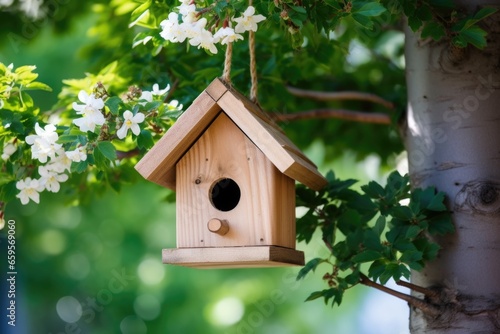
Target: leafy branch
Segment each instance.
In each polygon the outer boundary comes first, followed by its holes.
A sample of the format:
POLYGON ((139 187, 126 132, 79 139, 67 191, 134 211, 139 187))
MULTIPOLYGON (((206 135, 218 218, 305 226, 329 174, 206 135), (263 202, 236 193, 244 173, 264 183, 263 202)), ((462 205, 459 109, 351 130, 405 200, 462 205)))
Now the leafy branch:
POLYGON ((316 258, 309 261, 299 272, 297 279, 305 277, 309 272, 314 271, 322 264, 326 264, 332 269, 323 276, 329 288, 321 291, 313 292, 306 300, 312 300, 323 297, 327 304, 332 299, 332 306, 336 303, 340 305, 344 292, 357 284, 367 285, 402 299, 432 315, 437 315, 437 308, 423 300, 395 291, 384 286, 392 277, 399 285, 403 285, 434 298, 436 292, 401 280, 410 278, 410 269, 421 270, 427 262, 433 260, 437 255, 439 247, 429 236, 454 232, 451 217, 444 204, 444 194, 431 187, 424 189, 414 189, 410 193, 409 176, 402 176, 396 172, 390 173, 385 188, 373 180, 360 188, 361 192, 351 189, 356 180, 338 180, 331 171, 327 176, 329 183, 323 191, 315 192, 302 186, 297 187, 297 205, 308 208, 307 213, 297 221, 297 239, 308 243, 318 228, 322 234, 322 239, 330 252, 328 258, 316 258))

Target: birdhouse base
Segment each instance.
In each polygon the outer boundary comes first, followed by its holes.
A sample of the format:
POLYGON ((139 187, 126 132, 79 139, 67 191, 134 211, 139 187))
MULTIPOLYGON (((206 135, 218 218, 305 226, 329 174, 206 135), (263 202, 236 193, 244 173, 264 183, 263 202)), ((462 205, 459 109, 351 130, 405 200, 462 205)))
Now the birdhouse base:
POLYGON ((188 248, 163 249, 162 257, 163 263, 204 269, 229 268, 273 267, 284 266, 304 266, 304 253, 294 249, 276 246, 249 246, 247 247, 222 247, 188 248))

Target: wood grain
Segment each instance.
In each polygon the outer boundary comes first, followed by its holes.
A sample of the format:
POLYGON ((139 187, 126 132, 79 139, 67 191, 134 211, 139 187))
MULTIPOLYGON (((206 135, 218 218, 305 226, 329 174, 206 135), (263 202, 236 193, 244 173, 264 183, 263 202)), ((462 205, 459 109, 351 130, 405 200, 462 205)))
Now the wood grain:
POLYGON ((271 267, 284 266, 304 266, 304 253, 294 249, 272 246, 256 246, 254 247, 225 247, 203 248, 193 248, 163 249, 162 255, 163 263, 168 264, 179 265, 204 269, 227 268, 271 267))
POLYGON ((295 180, 315 190, 319 190, 326 185, 327 181, 317 170, 316 166, 288 139, 282 130, 260 108, 238 92, 227 86, 219 79, 215 79, 200 95, 171 128, 143 158, 136 166, 139 173, 149 180, 172 189, 176 189, 176 164, 208 127, 222 109, 244 133, 266 156, 280 171, 295 180))
POLYGON ((151 181, 171 189, 175 190, 175 166, 178 161, 204 131, 209 125, 220 111, 220 107, 215 102, 206 92, 202 92, 193 103, 165 134, 135 166, 136 169, 142 176, 151 181))
POLYGON ((264 121, 262 115, 256 115, 262 113, 259 108, 245 98, 238 99, 235 93, 228 91, 216 102, 224 111, 267 157, 283 173, 314 190, 319 190, 327 184, 326 180, 318 171, 316 166, 311 163, 309 159, 305 158, 298 148, 275 126, 271 123, 264 121), (300 152, 300 155, 295 152, 300 152))
MULTIPOLYGON (((294 181, 279 171, 267 158, 223 112, 212 124, 177 164, 177 247, 209 247, 255 245, 273 245, 295 248, 295 196, 294 181), (233 179, 239 187, 241 194, 240 200, 234 209, 227 211, 220 211, 211 203, 210 196, 214 184, 225 178, 233 179), (207 223, 212 219, 226 220, 230 228, 224 236, 210 232, 207 228, 207 223)), ((225 191, 222 185, 220 192, 225 191)))

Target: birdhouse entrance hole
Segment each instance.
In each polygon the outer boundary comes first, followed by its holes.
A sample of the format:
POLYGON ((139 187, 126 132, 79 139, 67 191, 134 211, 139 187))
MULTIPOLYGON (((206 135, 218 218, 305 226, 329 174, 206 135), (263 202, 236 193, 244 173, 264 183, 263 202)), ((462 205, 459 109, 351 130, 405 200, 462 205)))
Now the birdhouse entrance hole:
POLYGON ((233 180, 229 178, 224 178, 215 182, 212 186, 210 190, 210 200, 213 206, 217 209, 225 212, 230 211, 236 207, 240 201, 241 193, 240 189, 237 183, 233 180))

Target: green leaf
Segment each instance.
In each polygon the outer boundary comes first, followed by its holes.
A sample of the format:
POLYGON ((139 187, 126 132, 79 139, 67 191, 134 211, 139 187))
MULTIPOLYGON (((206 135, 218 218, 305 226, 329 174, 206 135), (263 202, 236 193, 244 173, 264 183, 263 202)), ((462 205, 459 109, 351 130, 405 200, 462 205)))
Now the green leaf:
POLYGON ((9 202, 13 200, 14 200, 16 195, 19 191, 16 187, 16 185, 17 181, 12 181, 10 182, 5 184, 1 186, 0 187, 0 200, 3 202, 9 202))
POLYGON ((301 184, 296 185, 296 199, 297 201, 296 206, 302 206, 307 207, 314 206, 314 204, 316 197, 316 193, 313 189, 308 188, 301 184))
POLYGON ((366 220, 372 219, 377 212, 377 208, 376 204, 372 202, 372 201, 368 195, 363 195, 355 191, 344 191, 342 194, 341 199, 345 200, 347 205, 351 208, 358 211, 360 214, 364 215, 366 220))
POLYGON ((345 235, 354 232, 362 226, 364 221, 362 215, 358 213, 358 211, 352 209, 348 209, 343 212, 337 219, 337 225, 340 231, 345 235))
POLYGON ((229 2, 225 1, 217 1, 214 8, 216 12, 219 16, 222 16, 223 14, 224 9, 228 6, 229 2))
POLYGON ((49 86, 43 83, 39 82, 33 82, 26 84, 23 88, 23 90, 37 90, 52 91, 52 88, 49 86))
POLYGON ((318 265, 324 262, 325 262, 325 260, 321 258, 315 258, 311 260, 299 271, 299 272, 296 279, 297 280, 303 279, 310 271, 313 271, 314 272, 318 265))
POLYGON ((428 230, 430 234, 435 235, 442 235, 455 232, 455 228, 452 222, 451 217, 449 213, 444 213, 432 217, 428 219, 429 223, 429 225, 428 230))
POLYGON ((392 245, 394 249, 400 251, 400 252, 411 251, 416 250, 416 245, 415 247, 414 243, 409 240, 404 238, 399 238, 401 239, 396 240, 393 245, 392 245))
POLYGON ((397 206, 399 207, 395 207, 390 210, 390 214, 394 217, 402 220, 407 221, 411 220, 414 216, 414 215, 410 208, 406 206, 397 206))
POLYGON ((119 114, 119 106, 123 103, 122 99, 116 96, 115 96, 108 98, 105 103, 105 104, 109 109, 111 113, 111 114, 115 115, 115 116, 119 114))
POLYGON ((108 159, 112 161, 117 160, 116 149, 112 143, 108 141, 103 141, 98 143, 96 148, 108 159))
POLYGON ((356 255, 352 258, 352 261, 356 263, 361 263, 374 261, 382 258, 382 255, 378 252, 371 250, 366 250, 356 255))
POLYGON ((352 17, 356 23, 367 29, 372 30, 374 26, 373 22, 369 17, 362 15, 356 14, 358 13, 354 13, 353 12, 352 17))
POLYGON ((459 35, 462 39, 464 41, 467 43, 474 45, 475 47, 479 49, 483 49, 486 45, 487 44, 486 39, 487 32, 480 28, 476 26, 472 26, 466 30, 462 30, 459 35))
POLYGON ((328 290, 323 290, 321 291, 316 291, 310 294, 308 298, 304 301, 311 301, 319 298, 324 296, 327 291, 330 291, 328 290))
POLYGON ((72 143, 77 141, 79 136, 77 135, 62 135, 58 137, 57 143, 61 144, 72 143))
POLYGON ((367 3, 357 10, 356 10, 352 12, 363 16, 370 17, 378 16, 380 15, 386 11, 385 7, 379 3, 375 2, 370 2, 368 3, 367 3))
POLYGON ((152 29, 156 29, 158 26, 157 21, 155 16, 151 14, 150 8, 151 6, 151 1, 148 1, 141 5, 132 12, 131 18, 131 22, 129 25, 129 27, 136 25, 152 29))
POLYGON ((419 226, 415 225, 411 225, 407 230, 405 236, 408 239, 412 239, 418 236, 422 231, 422 230, 419 226))
POLYGON ((427 5, 421 5, 416 9, 415 14, 420 20, 424 21, 428 21, 432 19, 432 12, 429 6, 427 5))
POLYGON ((422 260, 423 256, 422 252, 415 250, 410 250, 402 253, 401 258, 400 256, 399 261, 409 264, 409 263, 422 260))
POLYGON ((70 169, 72 173, 82 173, 87 170, 88 165, 88 161, 81 161, 79 162, 73 162, 71 165, 70 169))
POLYGON ((325 3, 329 6, 339 11, 342 10, 342 6, 340 4, 337 0, 325 0, 325 3))
POLYGON ((379 235, 377 236, 381 236, 385 228, 386 222, 386 220, 384 216, 379 216, 376 222, 374 227, 374 231, 379 235))
POLYGON ((151 132, 147 130, 143 129, 137 138, 137 144, 139 148, 143 149, 147 149, 151 148, 154 144, 154 143, 151 132))
POLYGON ((362 190, 373 199, 379 199, 384 197, 385 195, 385 191, 383 187, 375 181, 372 181, 368 183, 368 184, 361 187, 362 190))
POLYGON ((297 239, 299 242, 302 241, 309 243, 316 228, 318 224, 318 219, 313 214, 314 210, 309 210, 305 215, 297 219, 296 225, 297 231, 297 239))
POLYGON ((15 181, 15 177, 12 175, 8 173, 0 173, 0 186, 4 185, 10 182, 15 181))
POLYGON ((491 7, 483 7, 474 15, 474 19, 477 21, 483 20, 485 18, 497 12, 498 10, 498 9, 491 7))
POLYGON ((394 263, 390 263, 386 265, 384 272, 380 275, 379 279, 381 284, 385 285, 390 278, 396 276, 397 278, 400 274, 400 269, 398 264, 394 263))
POLYGON ((443 25, 439 23, 434 21, 429 21, 431 22, 427 22, 422 30, 421 35, 422 39, 427 39, 425 38, 431 37, 433 40, 438 41, 446 35, 446 31, 443 25))
POLYGON ((355 271, 344 278, 345 282, 349 284, 350 285, 354 285, 358 283, 359 283, 360 279, 360 272, 356 270, 357 271, 355 271))
POLYGON ((305 8, 300 6, 290 6, 295 12, 303 14, 307 14, 307 12, 305 8))
POLYGON ((439 211, 446 211, 447 209, 444 203, 445 198, 445 194, 444 192, 440 192, 435 195, 427 206, 426 208, 429 210, 441 212, 439 211))
POLYGON ((339 242, 333 246, 332 253, 338 260, 343 261, 350 257, 351 257, 351 252, 346 242, 344 241, 340 241, 342 242, 339 242))
POLYGON ((386 264, 384 261, 385 260, 375 260, 371 265, 368 271, 368 275, 376 281, 385 270, 386 264))
POLYGON ((99 149, 95 149, 92 155, 94 159, 94 163, 97 168, 101 170, 107 169, 109 166, 109 161, 103 154, 99 149))
POLYGON ((36 66, 31 66, 27 65, 25 66, 21 66, 17 68, 16 67, 15 74, 17 74, 17 80, 23 85, 25 85, 35 80, 38 76, 38 74, 32 72, 36 69, 36 66))
POLYGON ((384 248, 381 243, 380 236, 374 229, 368 229, 364 231, 363 244, 366 249, 368 249, 373 250, 379 252, 383 252, 384 248))

